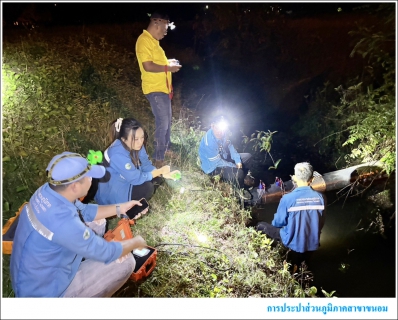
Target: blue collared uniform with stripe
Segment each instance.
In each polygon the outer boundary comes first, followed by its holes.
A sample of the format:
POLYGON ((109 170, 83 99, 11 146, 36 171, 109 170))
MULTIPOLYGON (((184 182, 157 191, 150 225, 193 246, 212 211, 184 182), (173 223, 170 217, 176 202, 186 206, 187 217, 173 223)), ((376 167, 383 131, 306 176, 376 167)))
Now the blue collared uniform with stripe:
POLYGON ((84 204, 77 200, 73 203, 51 189, 47 182, 33 194, 29 202, 21 212, 14 239, 10 263, 10 270, 13 289, 16 297, 62 297, 75 276, 83 258, 101 261, 107 264, 119 258, 122 253, 122 245, 117 242, 108 242, 103 238, 97 235, 81 221, 77 210, 80 210, 85 221, 90 222, 94 220, 98 211, 98 204, 84 204))
POLYGON ((325 207, 324 200, 322 194, 314 190, 309 186, 299 187, 290 193, 283 196, 281 200, 271 225, 281 228, 280 233, 281 238, 284 245, 297 252, 313 251, 318 249, 320 244, 320 238, 321 230, 324 224, 325 219, 325 215, 324 211, 325 207))
POLYGON ((152 164, 144 147, 141 148, 138 154, 141 164, 138 168, 135 167, 131 159, 129 151, 124 148, 120 140, 116 139, 109 148, 104 151, 104 156, 109 165, 106 169, 110 174, 110 179, 106 182, 100 182, 98 186, 98 190, 95 196, 96 202, 101 205, 106 205, 130 201, 132 198, 133 189, 135 185, 141 185, 147 181, 153 180, 152 171, 156 169, 152 164))
POLYGON ((239 154, 231 143, 228 144, 228 148, 231 158, 236 163, 229 162, 223 159, 227 158, 228 154, 224 147, 223 151, 222 158, 219 152, 219 145, 225 146, 227 145, 225 137, 221 139, 216 139, 212 129, 209 129, 203 137, 200 143, 199 150, 199 155, 201 163, 201 167, 203 171, 207 174, 211 173, 218 167, 236 167, 236 164, 241 163, 241 158, 239 154))

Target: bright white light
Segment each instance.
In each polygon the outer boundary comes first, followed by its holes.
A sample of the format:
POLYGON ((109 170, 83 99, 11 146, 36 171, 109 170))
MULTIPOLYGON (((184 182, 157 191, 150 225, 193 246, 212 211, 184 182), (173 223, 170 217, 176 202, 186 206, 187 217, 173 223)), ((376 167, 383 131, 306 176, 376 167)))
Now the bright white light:
POLYGON ((198 234, 197 237, 199 242, 203 243, 207 242, 207 238, 206 236, 202 234, 198 234))
POLYGON ((168 26, 171 30, 175 29, 176 25, 175 27, 174 22, 170 22, 168 25, 168 26))
POLYGON ((223 120, 221 120, 221 121, 217 123, 217 128, 218 126, 219 130, 223 131, 223 132, 227 130, 228 126, 227 122, 223 120))
POLYGON ((205 8, 208 9, 209 8, 207 4, 205 8))

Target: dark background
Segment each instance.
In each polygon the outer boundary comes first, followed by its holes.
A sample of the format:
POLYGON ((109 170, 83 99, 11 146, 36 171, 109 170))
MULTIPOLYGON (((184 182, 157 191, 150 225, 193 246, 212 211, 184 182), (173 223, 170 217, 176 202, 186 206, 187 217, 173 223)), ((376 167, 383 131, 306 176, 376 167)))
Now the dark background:
MULTIPOLYGON (((86 23, 122 23, 147 20, 147 13, 151 13, 157 10, 167 12, 173 22, 192 20, 196 14, 203 12, 207 4, 211 10, 212 3, 120 3, 116 2, 102 3, 69 3, 57 2, 55 3, 35 3, 38 12, 51 12, 53 19, 52 24, 57 25, 68 25, 86 23)), ((302 17, 323 14, 337 13, 338 8, 341 8, 343 12, 351 12, 362 4, 361 3, 275 3, 275 10, 279 9, 281 13, 291 12, 291 14, 302 17)), ((11 23, 18 18, 21 14, 30 4, 28 3, 3 3, 3 18, 7 23, 11 23)), ((257 3, 253 4, 247 3, 247 7, 261 5, 268 6, 273 3, 257 3)), ((366 5, 377 6, 377 3, 366 3, 366 5)))
POLYGON ((136 39, 149 20, 148 14, 158 10, 168 13, 171 21, 176 23, 176 29, 169 32, 161 43, 168 57, 178 59, 184 67, 173 77, 174 89, 181 89, 183 105, 194 110, 203 118, 205 127, 214 110, 228 115, 231 125, 236 134, 234 144, 240 144, 242 133, 249 135, 256 130, 279 131, 274 137, 273 156, 277 159, 284 158, 275 174, 287 180, 293 164, 298 161, 311 161, 320 172, 330 172, 335 159, 320 159, 317 149, 301 141, 292 127, 308 109, 308 98, 329 79, 340 85, 349 77, 360 75, 364 65, 362 60, 349 58, 354 42, 347 33, 355 27, 355 19, 368 20, 367 15, 377 9, 379 3, 245 3, 239 3, 239 10, 266 11, 268 17, 265 21, 270 24, 258 33, 267 39, 261 44, 257 44, 257 35, 246 41, 249 36, 240 34, 238 30, 222 31, 222 24, 212 24, 210 34, 202 33, 206 26, 203 22, 216 12, 218 20, 223 13, 230 18, 236 4, 222 4, 222 10, 215 10, 216 3, 69 3, 58 2, 54 3, 3 3, 3 27, 23 29, 13 25, 16 20, 23 18, 38 25, 40 30, 60 26, 80 26, 101 24, 111 29, 116 26, 138 25, 137 33, 133 34, 126 29, 125 46, 133 47, 136 39), (235 44, 243 43, 241 52, 232 54, 235 44), (220 41, 230 41, 226 50, 220 50, 220 41), (190 55, 186 54, 187 49, 195 52, 190 55), (193 55, 197 57, 196 61, 189 60, 193 55), (253 43, 253 50, 245 49, 253 43), (199 26, 194 30, 193 25, 198 22, 199 26), (291 22, 294 27, 285 27, 291 22))

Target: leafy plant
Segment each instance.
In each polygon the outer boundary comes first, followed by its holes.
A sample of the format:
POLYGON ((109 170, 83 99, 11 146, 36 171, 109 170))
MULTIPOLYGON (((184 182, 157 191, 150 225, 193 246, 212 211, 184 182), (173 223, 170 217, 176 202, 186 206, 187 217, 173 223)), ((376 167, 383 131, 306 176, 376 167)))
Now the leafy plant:
POLYGON ((358 31, 352 31, 351 35, 361 37, 351 52, 351 56, 358 54, 367 59, 366 71, 371 82, 367 84, 360 81, 344 90, 340 85, 337 89, 341 95, 340 104, 335 107, 336 115, 344 115, 341 122, 348 128, 349 136, 342 146, 353 145, 351 152, 346 158, 349 163, 351 159, 358 159, 365 162, 380 161, 385 164, 385 169, 388 174, 394 171, 396 166, 396 127, 395 118, 396 114, 395 55, 393 49, 395 42, 395 11, 393 6, 385 5, 379 9, 385 16, 383 30, 374 30, 374 27, 360 27, 358 31))
POLYGON ((265 154, 264 163, 266 160, 268 154, 273 162, 273 166, 270 166, 269 169, 276 169, 281 160, 282 159, 279 159, 275 162, 270 152, 272 144, 272 136, 278 131, 271 132, 269 129, 268 132, 256 130, 253 134, 251 134, 250 138, 244 135, 243 138, 243 143, 246 144, 253 142, 253 146, 252 147, 254 151, 265 152, 265 154))

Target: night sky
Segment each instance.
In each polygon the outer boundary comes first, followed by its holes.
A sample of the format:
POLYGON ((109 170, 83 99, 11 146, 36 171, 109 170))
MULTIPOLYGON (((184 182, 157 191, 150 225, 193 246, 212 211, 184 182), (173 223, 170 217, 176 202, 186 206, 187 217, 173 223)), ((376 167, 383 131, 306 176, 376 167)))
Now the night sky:
MULTIPOLYGON (((35 3, 37 13, 49 11, 53 18, 53 24, 58 25, 64 25, 89 23, 123 23, 135 21, 146 21, 148 18, 147 14, 157 10, 164 11, 169 14, 171 21, 188 21, 193 19, 197 13, 203 13, 205 6, 208 5, 210 11, 212 3, 152 3, 136 3, 132 2, 128 3, 102 2, 85 3, 81 2, 73 3, 50 3, 35 3)), ((286 14, 286 12, 299 15, 305 15, 337 13, 338 7, 342 8, 343 12, 349 12, 362 3, 277 3, 281 13, 286 14)), ((3 7, 3 18, 8 23, 13 23, 29 5, 29 3, 18 3, 2 3, 3 7)), ((264 3, 264 5, 270 5, 273 3, 264 3)), ((247 3, 248 7, 251 4, 247 3)))

